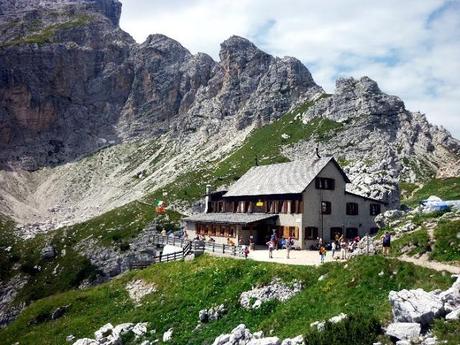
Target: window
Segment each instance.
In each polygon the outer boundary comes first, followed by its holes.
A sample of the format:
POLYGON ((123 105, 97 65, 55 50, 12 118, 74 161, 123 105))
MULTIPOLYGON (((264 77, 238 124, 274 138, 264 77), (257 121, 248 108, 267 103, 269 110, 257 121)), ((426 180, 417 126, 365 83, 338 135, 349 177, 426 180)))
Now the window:
POLYGON ((327 201, 322 201, 321 204, 321 213, 324 214, 331 214, 331 202, 327 201))
POLYGON ((352 239, 358 235, 358 229, 356 228, 346 228, 346 238, 348 239, 352 239))
POLYGON ((316 189, 333 190, 335 189, 335 180, 331 178, 326 178, 318 177, 315 179, 315 183, 316 189))
POLYGON ((316 240, 318 237, 318 228, 316 227, 305 227, 305 239, 310 240, 316 240))
POLYGON ((353 202, 351 202, 346 204, 346 214, 349 215, 358 215, 358 204, 353 202))
POLYGON ((370 204, 370 215, 375 216, 381 213, 381 205, 379 204, 370 204))
POLYGON ((343 231, 342 227, 333 227, 331 228, 330 229, 330 241, 335 240, 337 234, 339 238, 342 235, 343 231))
POLYGON ((372 234, 376 234, 378 232, 379 228, 375 227, 371 227, 373 228, 370 228, 370 232, 371 236, 372 234))

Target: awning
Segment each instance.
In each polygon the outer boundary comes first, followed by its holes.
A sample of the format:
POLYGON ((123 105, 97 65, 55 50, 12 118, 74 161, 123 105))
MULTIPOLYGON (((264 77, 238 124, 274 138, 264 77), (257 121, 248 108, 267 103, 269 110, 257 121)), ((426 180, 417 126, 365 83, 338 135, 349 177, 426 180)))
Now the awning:
POLYGON ((279 216, 275 214, 255 213, 203 213, 184 218, 183 220, 187 222, 207 223, 240 224, 246 225, 252 223, 270 219, 274 219, 279 216))

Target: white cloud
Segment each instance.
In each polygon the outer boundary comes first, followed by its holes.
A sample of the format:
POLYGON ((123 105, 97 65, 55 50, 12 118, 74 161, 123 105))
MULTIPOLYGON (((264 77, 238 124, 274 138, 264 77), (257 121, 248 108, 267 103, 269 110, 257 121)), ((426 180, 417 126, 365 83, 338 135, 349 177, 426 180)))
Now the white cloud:
POLYGON ((430 121, 444 126, 456 136, 460 138, 460 39, 460 2, 431 0, 390 0, 386 1, 342 0, 315 1, 295 0, 283 1, 265 0, 171 0, 167 2, 158 0, 124 0, 121 27, 132 35, 140 43, 151 33, 162 33, 177 40, 192 52, 206 52, 218 61, 219 44, 233 34, 247 37, 262 49, 273 55, 298 57, 310 69, 316 81, 331 93, 334 89, 335 79, 339 76, 368 76, 376 80, 384 91, 401 97, 409 109, 426 113, 430 121))

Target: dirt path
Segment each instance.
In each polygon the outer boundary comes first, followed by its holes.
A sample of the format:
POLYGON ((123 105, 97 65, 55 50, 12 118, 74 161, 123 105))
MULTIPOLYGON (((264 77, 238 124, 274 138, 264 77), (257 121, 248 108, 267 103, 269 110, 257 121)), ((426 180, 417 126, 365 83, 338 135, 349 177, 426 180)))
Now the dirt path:
POLYGON ((429 261, 427 255, 423 255, 418 259, 404 255, 402 256, 397 257, 398 260, 412 263, 418 266, 420 266, 424 267, 438 271, 445 271, 454 274, 460 274, 460 267, 439 262, 435 261, 429 261))

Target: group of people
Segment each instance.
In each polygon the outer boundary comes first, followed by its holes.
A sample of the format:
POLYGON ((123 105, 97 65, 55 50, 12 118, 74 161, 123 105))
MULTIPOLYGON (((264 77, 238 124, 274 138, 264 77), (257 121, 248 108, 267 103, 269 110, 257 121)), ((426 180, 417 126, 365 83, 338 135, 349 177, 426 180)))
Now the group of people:
POLYGON ((294 241, 292 237, 284 238, 278 239, 276 234, 275 232, 271 235, 270 240, 265 244, 268 246, 269 258, 273 258, 273 251, 275 250, 282 249, 286 249, 286 258, 289 259, 290 257, 290 252, 293 248, 294 244, 294 241))

